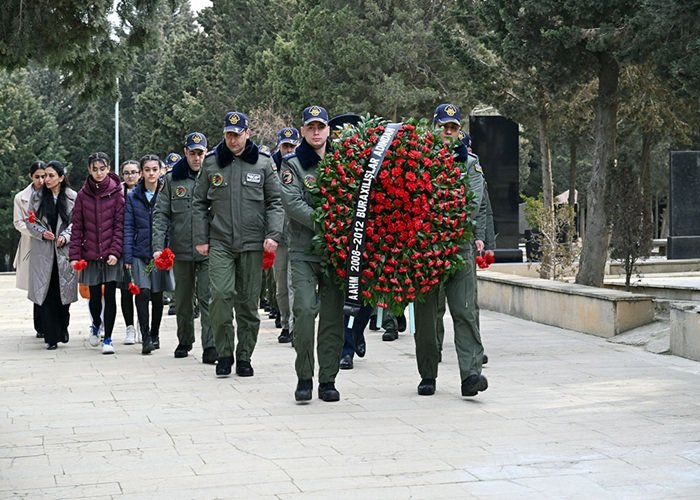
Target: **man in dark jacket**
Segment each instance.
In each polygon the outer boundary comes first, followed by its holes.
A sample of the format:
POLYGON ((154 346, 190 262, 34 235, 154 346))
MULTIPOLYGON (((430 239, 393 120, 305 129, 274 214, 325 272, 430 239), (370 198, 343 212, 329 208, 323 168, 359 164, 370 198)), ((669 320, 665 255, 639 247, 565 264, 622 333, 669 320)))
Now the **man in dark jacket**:
MULTIPOLYGON (((483 237, 481 229, 485 226, 482 220, 486 213, 481 211, 484 183, 482 171, 476 157, 468 152, 466 145, 458 142, 454 154, 454 161, 460 165, 462 177, 467 183, 468 189, 474 193, 474 204, 471 208, 470 216, 475 223, 475 239, 462 246, 459 250, 467 265, 452 275, 437 288, 432 290, 423 301, 415 304, 416 330, 414 337, 416 348, 416 358, 419 372, 422 378, 417 388, 418 395, 434 395, 436 388, 436 381, 440 356, 439 352, 437 331, 439 296, 442 288, 449 307, 454 326, 454 341, 457 354, 461 380, 461 395, 467 397, 475 396, 488 388, 488 380, 481 374, 484 351, 479 329, 478 319, 474 305, 476 300, 476 280, 474 258, 474 250, 483 251, 483 237)), ((461 128, 461 112, 458 106, 446 102, 436 108, 433 121, 436 126, 441 128, 441 137, 447 145, 456 141, 461 128)))
POLYGON ((312 397, 314 366, 314 322, 316 315, 320 313, 318 330, 319 380, 318 397, 326 402, 339 401, 340 395, 334 384, 338 369, 344 334, 343 295, 341 289, 327 272, 322 270, 320 256, 311 250, 313 238, 317 231, 316 224, 312 217, 313 207, 313 192, 316 188, 316 167, 326 154, 330 129, 327 110, 319 106, 309 106, 303 112, 302 142, 293 154, 284 157, 280 171, 283 199, 289 220, 289 263, 292 275, 294 326, 294 343, 297 355, 295 365, 298 381, 295 393, 295 401, 309 401, 312 397))
MULTIPOLYGON (((273 267, 276 285, 276 293, 277 305, 279 312, 280 326, 282 330, 278 338, 278 343, 291 343, 293 334, 293 316, 291 310, 293 295, 289 282, 288 249, 287 233, 288 221, 285 213, 284 234, 279 246, 273 267)), ((293 127, 285 127, 277 132, 277 150, 272 156, 277 168, 281 167, 283 157, 293 152, 299 144, 299 131, 293 127)))
POLYGON ((194 249, 194 231, 192 217, 192 203, 198 175, 203 163, 207 150, 207 140, 203 133, 193 132, 186 136, 183 157, 175 163, 171 171, 166 175, 163 190, 160 194, 153 219, 153 242, 154 258, 158 257, 164 248, 169 229, 171 248, 176 257, 173 268, 176 284, 175 293, 178 345, 174 353, 175 358, 186 358, 195 340, 194 315, 194 303, 198 300, 200 311, 202 354, 202 363, 214 364, 218 357, 209 320, 209 260, 194 249))
POLYGON ((261 287, 263 250, 274 253, 282 236, 284 213, 280 197, 279 180, 270 156, 260 151, 257 145, 250 140, 250 130, 247 116, 239 112, 228 112, 224 124, 224 139, 205 158, 194 193, 193 208, 194 241, 196 250, 202 255, 210 257, 210 318, 218 355, 216 375, 222 377, 230 375, 234 359, 235 333, 233 323, 233 309, 235 309, 238 328, 238 344, 235 348, 236 374, 243 377, 254 375, 250 360, 257 341, 260 322, 257 305, 261 287))

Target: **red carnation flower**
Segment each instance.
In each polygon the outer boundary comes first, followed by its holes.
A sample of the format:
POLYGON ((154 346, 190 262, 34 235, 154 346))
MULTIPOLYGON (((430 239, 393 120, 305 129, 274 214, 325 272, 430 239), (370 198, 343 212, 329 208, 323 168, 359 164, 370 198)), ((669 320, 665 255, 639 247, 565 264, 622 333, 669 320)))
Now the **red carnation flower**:
POLYGON ((140 289, 132 280, 128 285, 128 291, 133 295, 139 295, 140 293, 140 289))
POLYGON ((83 259, 79 260, 73 264, 73 269, 74 267, 75 271, 79 272, 87 268, 87 262, 83 259))
POLYGON ((270 268, 273 266, 276 254, 275 252, 266 251, 265 250, 263 254, 262 269, 265 270, 270 268))
POLYGON ((33 224, 34 223, 36 223, 36 213, 33 211, 29 211, 28 216, 28 221, 33 224))
POLYGON ((154 261, 155 266, 160 270, 165 271, 169 270, 173 267, 174 263, 175 256, 171 249, 166 247, 161 253, 154 261))
POLYGON ((479 268, 483 269, 488 267, 488 265, 485 261, 484 257, 481 255, 477 255, 475 259, 476 264, 479 268))

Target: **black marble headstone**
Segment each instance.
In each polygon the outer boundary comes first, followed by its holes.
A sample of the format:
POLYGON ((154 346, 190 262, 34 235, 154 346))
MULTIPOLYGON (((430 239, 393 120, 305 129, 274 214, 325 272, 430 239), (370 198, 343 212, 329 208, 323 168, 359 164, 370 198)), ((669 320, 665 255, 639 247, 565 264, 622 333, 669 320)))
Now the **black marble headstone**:
POLYGON ((489 195, 493 210, 495 230, 498 235, 497 239, 496 262, 522 262, 522 252, 519 248, 519 216, 518 207, 520 202, 519 191, 519 135, 518 124, 502 116, 470 116, 470 130, 473 152, 478 155, 486 177, 489 195))
POLYGON ((670 229, 667 244, 667 259, 679 259, 700 258, 700 151, 671 151, 670 156, 670 229))

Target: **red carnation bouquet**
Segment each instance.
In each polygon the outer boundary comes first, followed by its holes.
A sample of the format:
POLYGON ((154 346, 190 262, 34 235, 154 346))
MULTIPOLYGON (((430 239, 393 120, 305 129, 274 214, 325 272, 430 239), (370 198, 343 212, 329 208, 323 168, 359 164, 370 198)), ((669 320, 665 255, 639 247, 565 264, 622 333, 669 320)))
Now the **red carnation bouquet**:
POLYGON ((495 258, 492 252, 486 252, 482 255, 476 255, 475 262, 478 268, 482 269, 486 269, 495 262, 495 258))
POLYGON ((313 215, 323 230, 315 239, 326 264, 347 289, 345 279, 352 264, 360 267, 359 290, 363 303, 389 309, 399 314, 410 303, 418 300, 466 263, 458 253, 459 247, 473 237, 469 215, 473 194, 468 189, 466 177, 462 177, 459 164, 453 161, 452 145, 445 145, 427 120, 410 120, 402 124, 386 147, 386 152, 370 190, 364 169, 375 147, 389 125, 383 119, 365 117, 357 126, 345 128, 333 142, 331 151, 319 165, 315 191, 319 201, 313 215), (359 251, 353 226, 357 226, 356 209, 363 211, 364 248, 359 251))
POLYGON ((166 247, 154 261, 154 265, 161 271, 166 271, 172 269, 174 262, 175 255, 170 248, 166 247))

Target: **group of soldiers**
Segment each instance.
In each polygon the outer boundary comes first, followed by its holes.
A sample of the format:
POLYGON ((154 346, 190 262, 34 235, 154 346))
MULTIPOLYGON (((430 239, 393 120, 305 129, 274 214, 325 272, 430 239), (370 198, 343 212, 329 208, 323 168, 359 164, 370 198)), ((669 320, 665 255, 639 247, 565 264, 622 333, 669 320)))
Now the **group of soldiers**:
MULTIPOLYGON (((209 152, 205 135, 195 132, 187 135, 183 155, 167 175, 153 220, 153 241, 154 259, 163 251, 167 233, 175 256, 175 268, 178 344, 174 357, 185 358, 195 342, 193 303, 199 302, 204 363, 216 363, 216 376, 229 377, 234 366, 237 376, 248 377, 255 375, 251 360, 256 345, 260 322, 258 309, 263 279, 263 253, 275 254, 274 273, 281 327, 280 342, 294 341, 297 382, 294 397, 299 402, 312 400, 315 365, 314 347, 318 357, 318 398, 329 403, 341 398, 335 384, 344 343, 344 294, 334 278, 323 269, 320 256, 312 250, 312 240, 320 229, 312 216, 317 166, 330 150, 329 138, 332 126, 326 109, 316 104, 303 109, 301 129, 290 127, 279 130, 274 154, 252 142, 249 118, 238 110, 225 114, 222 140, 209 152), (316 315, 320 320, 315 332, 316 315)), ((461 133, 461 112, 455 104, 440 104, 432 117, 445 142, 462 139, 454 153, 476 201, 472 215, 475 225, 475 239, 459 250, 469 264, 429 293, 424 302, 415 303, 415 343, 420 382, 417 389, 420 395, 434 395, 442 345, 442 318, 447 300, 453 320, 463 396, 473 396, 489 387, 481 371, 484 353, 479 330, 474 251, 483 252, 493 245, 493 226, 484 177, 477 157, 470 152, 468 134, 461 133)), ((354 347, 364 353, 364 345, 354 347)))

